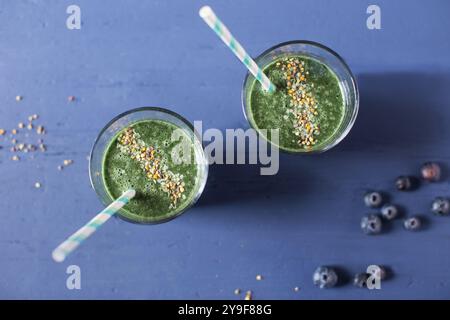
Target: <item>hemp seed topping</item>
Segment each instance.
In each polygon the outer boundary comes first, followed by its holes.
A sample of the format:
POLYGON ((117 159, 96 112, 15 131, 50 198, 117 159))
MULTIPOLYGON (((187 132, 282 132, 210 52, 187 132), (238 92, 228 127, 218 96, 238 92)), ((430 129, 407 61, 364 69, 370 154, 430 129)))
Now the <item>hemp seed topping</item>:
POLYGON ((176 174, 169 170, 161 153, 152 146, 148 146, 141 140, 139 135, 133 128, 129 127, 119 136, 118 141, 120 151, 128 155, 132 159, 138 162, 149 180, 160 185, 161 190, 168 194, 171 201, 170 208, 175 208, 179 199, 184 197, 185 186, 182 175, 176 174))
POLYGON ((296 58, 286 57, 276 64, 283 73, 284 78, 286 82, 286 89, 287 93, 290 98, 290 108, 287 109, 284 119, 292 119, 294 128, 294 133, 298 138, 298 144, 308 149, 315 145, 317 142, 316 136, 320 134, 320 128, 318 122, 319 109, 315 98, 312 92, 313 84, 308 83, 307 75, 310 73, 305 70, 305 62, 296 58))

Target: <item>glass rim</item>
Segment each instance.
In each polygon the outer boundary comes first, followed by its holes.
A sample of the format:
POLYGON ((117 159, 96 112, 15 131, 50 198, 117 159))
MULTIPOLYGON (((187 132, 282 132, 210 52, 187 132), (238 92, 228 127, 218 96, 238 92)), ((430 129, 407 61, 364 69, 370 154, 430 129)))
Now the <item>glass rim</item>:
MULTIPOLYGON (((130 109, 117 115, 108 122, 100 131, 92 145, 89 155, 89 178, 91 186, 103 204, 102 196, 98 192, 94 184, 93 175, 91 168, 92 159, 97 145, 106 130, 118 120, 130 114, 131 114, 143 111, 155 111, 170 115, 176 118, 182 122, 191 130, 193 135, 198 141, 202 147, 202 153, 204 158, 204 177, 201 182, 198 189, 197 194, 190 203, 175 215, 156 221, 137 221, 126 217, 120 214, 114 215, 125 221, 136 224, 143 225, 154 225, 164 223, 170 221, 183 214, 197 202, 203 192, 207 182, 209 170, 209 165, 206 160, 206 156, 204 152, 203 143, 202 139, 199 138, 192 123, 178 113, 163 107, 144 106, 130 109)), ((112 203, 114 199, 110 199, 112 203)))
POLYGON ((281 42, 265 50, 255 58, 252 58, 256 61, 262 58, 271 52, 279 48, 290 45, 309 45, 321 49, 335 57, 342 65, 347 73, 349 74, 355 95, 354 109, 348 124, 345 129, 333 143, 328 144, 322 149, 307 151, 295 151, 282 148, 260 134, 258 128, 254 127, 247 116, 245 91, 246 84, 251 74, 248 70, 247 72, 242 85, 241 98, 242 107, 245 118, 252 128, 256 130, 260 136, 261 136, 272 145, 276 147, 284 153, 293 154, 309 155, 322 153, 331 149, 340 143, 350 132, 356 120, 359 110, 359 105, 360 97, 358 85, 355 76, 346 62, 336 51, 320 43, 309 40, 291 40, 289 41, 281 42))

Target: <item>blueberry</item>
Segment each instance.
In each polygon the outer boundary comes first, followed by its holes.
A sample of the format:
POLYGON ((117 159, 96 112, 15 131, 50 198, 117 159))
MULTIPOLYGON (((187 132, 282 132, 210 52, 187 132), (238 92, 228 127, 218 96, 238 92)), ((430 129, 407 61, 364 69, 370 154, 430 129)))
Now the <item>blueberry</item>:
POLYGON ((319 266, 315 271, 313 275, 313 281, 315 285, 322 289, 325 288, 329 288, 333 287, 337 284, 338 280, 338 277, 336 271, 332 268, 323 266, 319 266))
POLYGON ((381 213, 383 217, 387 220, 391 220, 396 218, 398 216, 399 212, 398 207, 394 205, 390 204, 385 204, 381 209, 381 213))
POLYGON ((381 232, 382 224, 382 222, 379 216, 375 214, 370 214, 362 218, 361 223, 361 227, 365 234, 372 235, 377 234, 381 232))
POLYGON ((421 175, 424 180, 431 182, 435 182, 440 180, 441 176, 441 168, 439 164, 432 162, 426 162, 421 168, 421 175))
POLYGON ((404 221, 404 225, 405 229, 412 231, 417 231, 421 226, 421 220, 417 217, 410 217, 404 221))
POLYGON ((369 207, 374 208, 380 207, 382 205, 383 199, 382 195, 378 192, 370 192, 365 195, 364 200, 365 204, 369 207))
POLYGON ((360 288, 365 288, 367 285, 367 281, 369 277, 369 274, 365 273, 359 273, 355 275, 353 281, 353 285, 360 288))
POLYGON ((449 215, 450 211, 450 202, 448 199, 440 197, 438 197, 433 200, 431 209, 433 213, 439 215, 443 216, 445 215, 449 215))
POLYGON ((395 183, 396 187, 399 191, 407 191, 415 189, 417 187, 418 183, 417 179, 415 177, 407 176, 400 176, 396 179, 395 183))

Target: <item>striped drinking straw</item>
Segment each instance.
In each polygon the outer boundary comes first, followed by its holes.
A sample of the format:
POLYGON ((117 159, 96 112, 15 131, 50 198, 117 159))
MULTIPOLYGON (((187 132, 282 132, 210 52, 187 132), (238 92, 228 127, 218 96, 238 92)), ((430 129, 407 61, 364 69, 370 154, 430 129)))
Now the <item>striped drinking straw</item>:
POLYGON ((275 91, 275 86, 263 72, 256 63, 247 53, 241 45, 232 35, 228 29, 220 20, 209 6, 203 6, 199 11, 200 16, 208 25, 222 40, 233 52, 239 59, 248 69, 253 75, 261 84, 264 89, 270 93, 275 91))
POLYGON ((92 234, 112 216, 118 211, 134 197, 136 193, 135 190, 130 189, 125 192, 117 199, 97 215, 85 225, 68 238, 55 249, 52 253, 53 259, 57 262, 61 262, 73 251, 86 239, 92 234))

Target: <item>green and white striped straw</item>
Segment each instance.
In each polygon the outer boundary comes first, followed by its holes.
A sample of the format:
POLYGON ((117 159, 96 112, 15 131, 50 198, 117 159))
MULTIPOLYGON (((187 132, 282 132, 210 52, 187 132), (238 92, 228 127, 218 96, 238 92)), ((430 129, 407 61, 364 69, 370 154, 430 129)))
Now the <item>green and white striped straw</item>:
POLYGON ((135 190, 130 189, 125 192, 117 199, 97 215, 85 225, 68 238, 55 249, 52 254, 53 259, 57 262, 61 262, 73 251, 86 239, 92 234, 110 218, 134 197, 136 193, 135 190))
POLYGON ((247 53, 241 45, 233 36, 228 29, 220 20, 209 6, 203 6, 199 11, 200 16, 208 25, 222 40, 233 52, 239 59, 248 69, 253 75, 261 84, 264 89, 270 93, 275 91, 276 87, 263 72, 256 63, 247 53))

